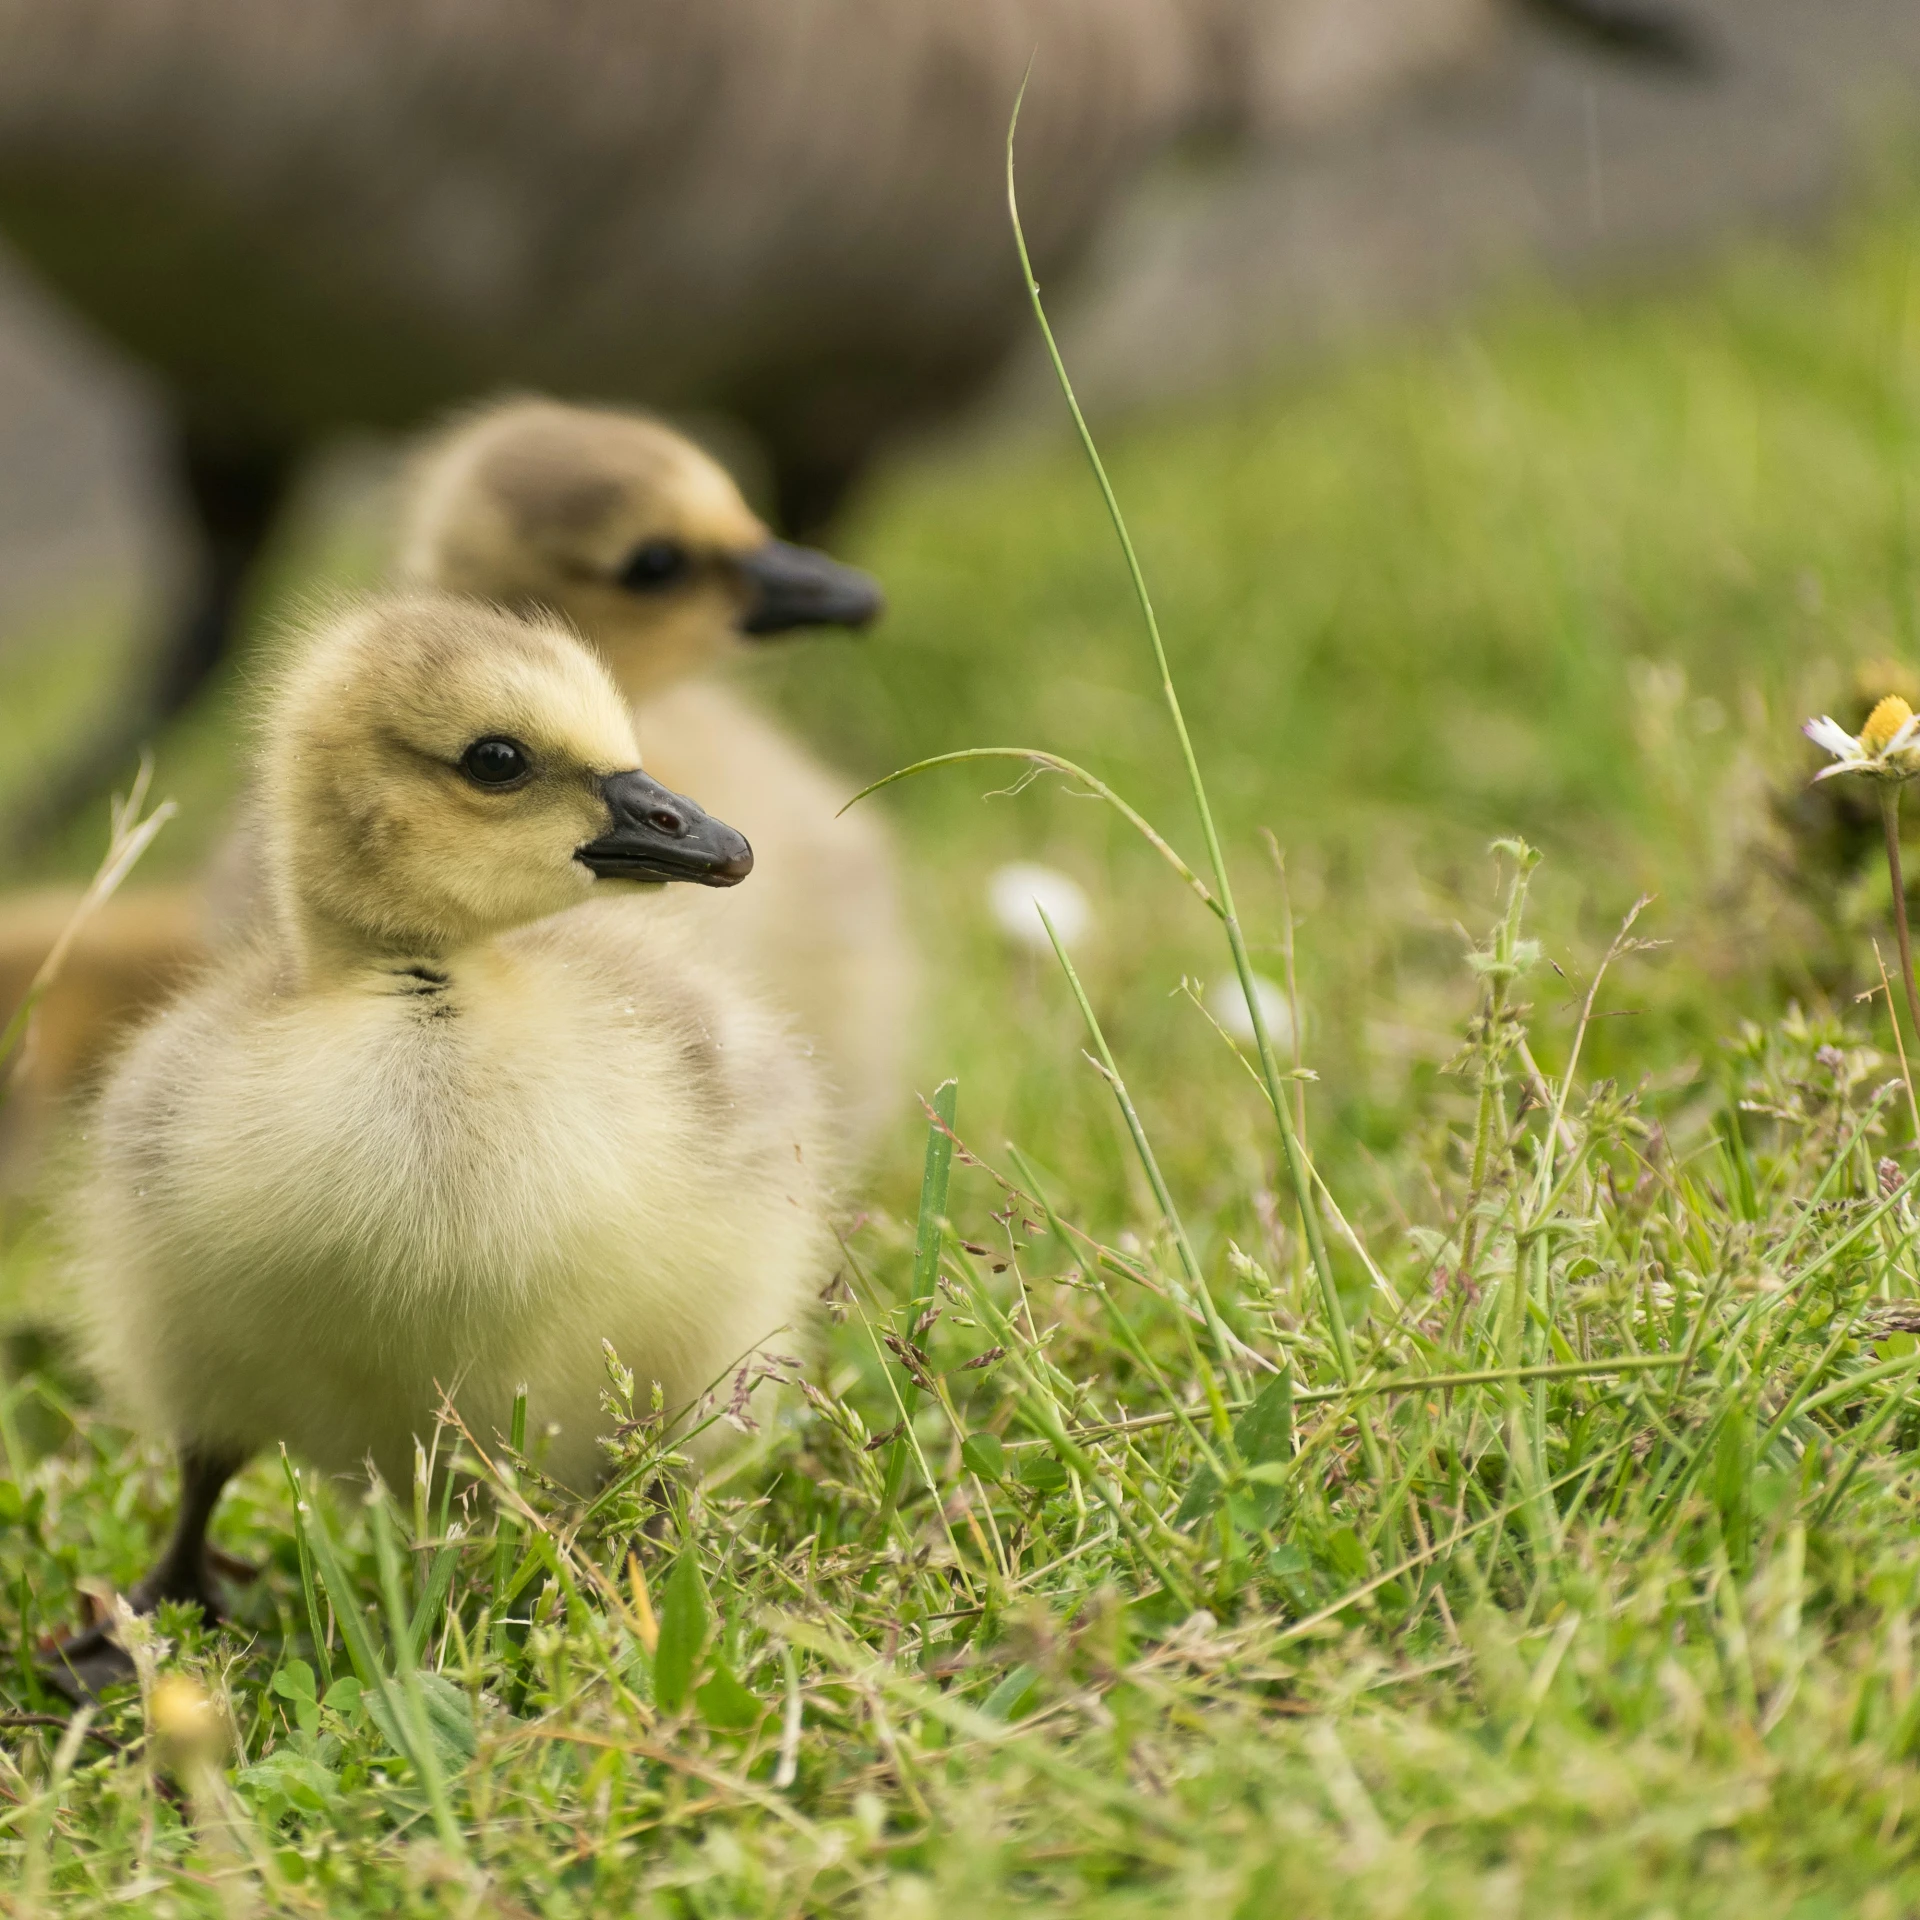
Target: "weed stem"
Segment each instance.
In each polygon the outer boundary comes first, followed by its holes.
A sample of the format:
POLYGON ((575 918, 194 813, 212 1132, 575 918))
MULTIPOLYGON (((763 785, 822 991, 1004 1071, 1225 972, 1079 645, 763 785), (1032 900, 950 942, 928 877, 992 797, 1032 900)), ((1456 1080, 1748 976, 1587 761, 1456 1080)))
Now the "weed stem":
POLYGON ((1900 850, 1898 819, 1902 781, 1886 780, 1881 783, 1881 807, 1903 986, 1916 1035, 1920 1037, 1920 989, 1916 988, 1900 850))
POLYGON ((1158 671, 1162 695, 1171 718, 1199 818, 1214 882, 1214 896, 1249 1013, 1266 1089, 1277 1120, 1289 1176, 1324 1303, 1336 1358, 1345 1380, 1356 1375, 1354 1353, 1314 1195, 1312 1176, 1287 1099, 1246 944, 1235 910, 1225 860, 1144 577, 1122 513, 1047 320, 1019 216, 1014 175, 1014 140, 1021 104, 1017 98, 1007 139, 1007 190, 1010 215, 1022 274, 1048 357, 1120 543, 1158 671))

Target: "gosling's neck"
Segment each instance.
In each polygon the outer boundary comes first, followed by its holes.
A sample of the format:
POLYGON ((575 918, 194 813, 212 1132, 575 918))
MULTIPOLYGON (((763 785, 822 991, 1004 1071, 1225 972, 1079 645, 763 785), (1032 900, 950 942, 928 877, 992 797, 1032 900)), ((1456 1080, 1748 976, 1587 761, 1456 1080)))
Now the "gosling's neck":
POLYGON ((413 972, 445 982, 462 956, 485 942, 464 929, 460 936, 421 927, 384 929, 368 928, 331 912, 292 889, 283 889, 275 914, 277 943, 289 982, 298 992, 317 992, 369 973, 403 974, 413 972))

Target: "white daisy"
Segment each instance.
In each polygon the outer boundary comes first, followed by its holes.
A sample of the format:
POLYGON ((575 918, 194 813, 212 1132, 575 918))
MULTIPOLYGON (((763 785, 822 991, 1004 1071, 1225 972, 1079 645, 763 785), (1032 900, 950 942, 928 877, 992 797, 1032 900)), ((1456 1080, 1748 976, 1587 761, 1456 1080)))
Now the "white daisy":
POLYGON ((1856 738, 1827 715, 1807 721, 1802 730, 1813 742, 1834 756, 1836 761, 1814 777, 1818 780, 1844 773, 1862 773, 1889 780, 1904 781, 1920 773, 1920 720, 1904 698, 1891 694, 1878 702, 1856 738))
MULTIPOLYGON (((1206 997, 1207 1010, 1225 1031, 1238 1041, 1251 1042, 1254 1037, 1253 1021, 1238 976, 1220 976, 1206 997)), ((1279 1050, 1291 1046, 1293 1035, 1292 1009, 1286 991, 1272 979, 1256 974, 1253 981, 1265 1025, 1273 1045, 1279 1050)))
POLYGON ((1068 875, 1038 863, 1016 862, 997 867, 988 879, 988 906, 998 926, 1014 943, 1044 954, 1053 951, 1040 913, 1043 908, 1063 946, 1071 950, 1091 929, 1094 915, 1085 891, 1068 875))

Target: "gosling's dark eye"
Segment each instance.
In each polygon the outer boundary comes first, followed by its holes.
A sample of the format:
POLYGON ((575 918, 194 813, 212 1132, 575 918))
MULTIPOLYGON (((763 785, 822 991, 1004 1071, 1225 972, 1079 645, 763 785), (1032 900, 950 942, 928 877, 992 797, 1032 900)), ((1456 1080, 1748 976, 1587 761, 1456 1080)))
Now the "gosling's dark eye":
POLYGON ((670 539, 655 539, 640 545, 627 558, 618 575, 619 583, 630 592, 643 593, 658 591, 670 585, 685 574, 689 565, 689 554, 681 544, 670 539))
POLYGON ((493 788, 512 786, 525 779, 532 771, 531 758, 526 748, 516 741, 503 737, 487 737, 474 742, 463 754, 460 764, 462 772, 477 785, 493 788))

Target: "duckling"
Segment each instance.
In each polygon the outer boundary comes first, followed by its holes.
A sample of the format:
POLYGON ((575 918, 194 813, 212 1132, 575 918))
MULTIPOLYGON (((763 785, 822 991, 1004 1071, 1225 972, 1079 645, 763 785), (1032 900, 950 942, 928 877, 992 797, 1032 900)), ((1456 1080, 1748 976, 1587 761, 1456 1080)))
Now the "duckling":
POLYGON ((524 398, 498 403, 454 424, 422 454, 410 492, 400 555, 401 576, 438 588, 566 615, 601 653, 630 698, 645 760, 670 786, 697 794, 751 838, 758 858, 753 889, 681 898, 675 908, 700 922, 702 942, 732 959, 793 1015, 818 1050, 850 1153, 861 1155, 900 1102, 916 972, 902 917, 890 837, 877 813, 838 814, 853 788, 712 675, 770 638, 812 626, 865 626, 882 608, 876 582, 824 555, 771 538, 722 467, 681 435, 637 414, 524 398))
MULTIPOLYGON (((266 712, 259 770, 269 921, 145 1027, 112 1070, 90 1126, 87 1162, 66 1209, 87 1343, 99 1375, 131 1416, 179 1446, 184 1488, 176 1536, 135 1601, 191 1600, 215 1610, 204 1533, 222 1485, 250 1455, 278 1441, 335 1474, 369 1460, 401 1480, 446 1391, 477 1435, 502 1431, 521 1382, 558 1480, 586 1488, 602 1468, 604 1339, 677 1416, 804 1312, 828 1273, 826 1136, 813 1071, 780 1019, 700 951, 695 925, 655 911, 661 882, 732 886, 753 864, 745 838, 643 773, 626 707, 603 667, 561 626, 424 594, 372 603, 325 621, 307 637, 266 712)), ((113 1676, 116 1651, 96 1631, 64 1649, 79 1685, 113 1676)))
MULTIPOLYGON (((396 573, 411 583, 566 616, 596 645, 631 700, 646 762, 677 790, 695 793, 747 833, 758 853, 754 888, 685 899, 709 950, 724 952, 791 1013, 818 1051, 848 1153, 862 1156, 900 1100, 915 981, 889 835, 877 814, 836 815, 852 787, 711 675, 779 636, 822 625, 865 626, 882 608, 874 580, 815 551, 772 538, 724 469, 685 436, 640 415, 519 397, 477 410, 444 427, 417 455, 402 491, 396 573)), ((4 1145, 10 1178, 23 1178, 48 1119, 99 1063, 106 1040, 203 960, 210 945, 254 914, 261 883, 249 828, 217 860, 203 891, 145 888, 107 903, 38 1010, 36 1051, 23 1066, 4 1145)), ((0 909, 0 1018, 42 960, 69 902, 52 894, 0 909)))
POLYGON ((398 573, 404 579, 513 606, 558 610, 589 636, 635 702, 744 650, 741 643, 816 626, 863 627, 884 605, 876 581, 816 550, 773 538, 724 468, 689 438, 642 414, 516 395, 457 416, 418 451, 402 504, 398 573))

